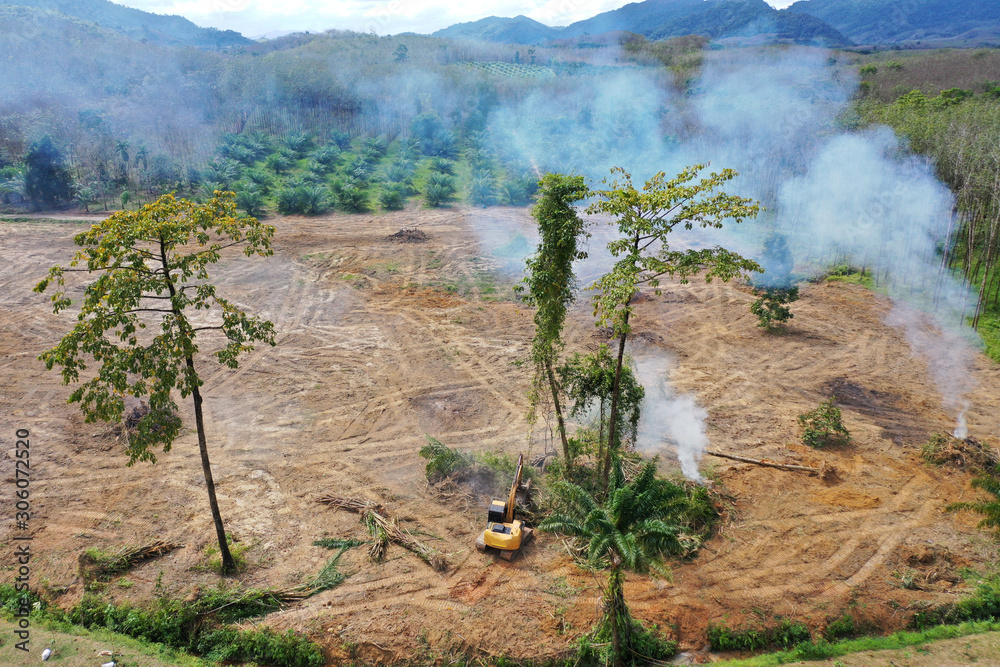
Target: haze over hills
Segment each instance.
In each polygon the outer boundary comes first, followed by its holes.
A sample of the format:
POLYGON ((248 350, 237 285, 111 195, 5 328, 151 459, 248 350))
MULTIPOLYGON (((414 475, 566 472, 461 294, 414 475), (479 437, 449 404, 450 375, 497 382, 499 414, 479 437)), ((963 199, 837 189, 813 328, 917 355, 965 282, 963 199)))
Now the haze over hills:
POLYGON ((1000 3, 996 0, 800 0, 789 7, 787 11, 808 14, 823 20, 842 32, 855 42, 867 44, 887 44, 914 41, 933 41, 958 39, 1000 41, 1000 3))
POLYGON ((760 36, 766 39, 837 47, 856 43, 888 45, 919 40, 926 42, 962 40, 974 44, 1000 41, 1000 4, 995 0, 801 0, 785 10, 777 10, 762 0, 645 0, 597 15, 562 28, 550 27, 526 17, 506 18, 493 17, 448 27, 433 34, 442 37, 458 37, 508 43, 539 44, 552 40, 617 31, 628 31, 656 39, 695 34, 717 39, 760 36))
POLYGON ((0 6, 23 6, 52 11, 91 22, 124 34, 133 39, 166 45, 191 46, 214 49, 253 44, 253 42, 236 31, 199 27, 184 17, 173 15, 159 15, 119 5, 107 0, 0 0, 0 6))
POLYGON ((822 20, 807 14, 778 11, 762 0, 646 0, 603 13, 563 28, 550 27, 523 16, 512 19, 493 17, 470 23, 461 24, 438 31, 433 35, 441 37, 458 37, 508 43, 539 44, 552 40, 623 31, 639 34, 654 39, 660 39, 695 34, 717 39, 762 36, 766 39, 788 41, 834 47, 850 45, 849 39, 822 20))

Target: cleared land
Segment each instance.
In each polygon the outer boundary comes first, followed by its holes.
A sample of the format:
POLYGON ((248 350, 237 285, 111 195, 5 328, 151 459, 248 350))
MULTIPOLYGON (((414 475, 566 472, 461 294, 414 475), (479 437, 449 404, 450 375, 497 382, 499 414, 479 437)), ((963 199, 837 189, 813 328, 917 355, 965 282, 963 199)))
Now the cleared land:
MULTIPOLYGON (((504 268, 532 233, 532 219, 521 209, 453 210, 277 219, 276 255, 266 260, 226 257, 216 273, 221 293, 276 323, 278 345, 253 352, 235 372, 202 361, 210 446, 223 517, 255 567, 240 579, 247 585, 284 587, 312 577, 331 554, 311 543, 322 537, 367 537, 356 516, 317 505, 316 497, 329 493, 378 501, 401 519, 401 526, 446 556, 453 568, 440 575, 409 552, 391 546, 385 564, 370 564, 362 547, 345 553, 341 569, 351 575, 342 585, 266 618, 267 625, 305 631, 337 656, 386 661, 455 652, 523 658, 555 655, 593 623, 600 594, 596 578, 575 568, 558 538, 543 535, 513 564, 479 554, 472 545, 485 517, 478 499, 428 488, 418 453, 427 433, 458 449, 526 451, 526 370, 512 364, 526 355, 532 332, 531 311, 507 298, 504 268), (425 243, 399 243, 386 238, 403 227, 418 227, 430 237, 425 243)), ((708 412, 713 449, 790 463, 837 466, 836 478, 826 479, 707 458, 702 463, 729 506, 722 530, 692 563, 676 565, 673 583, 632 576, 625 591, 637 616, 679 636, 682 649, 701 649, 709 621, 794 617, 820 628, 850 606, 883 627, 899 626, 920 606, 955 600, 967 592, 956 573, 996 560, 996 546, 975 528, 974 516, 943 514, 945 504, 973 496, 966 472, 926 466, 917 455, 928 434, 953 428, 923 362, 912 357, 902 334, 883 323, 889 302, 854 285, 831 283, 806 286, 786 335, 765 335, 746 308, 753 297, 737 285, 671 285, 639 304, 635 321, 640 359, 669 359, 674 388, 695 394, 708 412), (801 446, 795 416, 836 395, 855 443, 844 450, 817 451, 801 446), (915 576, 919 589, 902 588, 902 574, 915 576)), ((81 551, 163 539, 187 546, 130 572, 130 588, 110 583, 107 595, 141 601, 160 589, 181 597, 220 580, 200 567, 213 540, 194 434, 190 431, 154 466, 124 467, 125 458, 104 425, 83 423, 77 407, 64 405, 69 390, 35 358, 71 325, 72 315, 52 316, 46 299, 29 291, 48 267, 71 257, 75 223, 0 223, 0 428, 3 478, 13 479, 13 433, 19 427, 32 432, 34 580, 70 606, 84 594, 76 563, 81 551)), ((998 446, 1000 369, 978 356, 970 422, 973 436, 998 446)), ((582 301, 568 323, 569 350, 590 349, 605 341, 582 301)), ((674 452, 664 444, 664 467, 675 467, 674 452)), ((10 548, 11 524, 4 521, 0 538, 10 548)), ((543 449, 540 426, 530 455, 543 449)))

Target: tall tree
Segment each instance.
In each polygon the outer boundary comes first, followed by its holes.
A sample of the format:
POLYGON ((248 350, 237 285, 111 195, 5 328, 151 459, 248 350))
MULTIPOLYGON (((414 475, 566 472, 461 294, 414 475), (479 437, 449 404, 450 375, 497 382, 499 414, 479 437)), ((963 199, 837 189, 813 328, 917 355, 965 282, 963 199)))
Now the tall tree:
POLYGON ((620 167, 612 168, 614 178, 608 189, 595 191, 599 199, 587 209, 588 213, 610 214, 615 217, 620 236, 608 244, 608 249, 617 260, 609 273, 601 277, 592 288, 598 292, 593 301, 597 327, 609 326, 619 341, 610 410, 608 446, 603 467, 603 484, 607 489, 613 451, 619 446, 618 416, 621 382, 621 373, 635 295, 643 285, 652 286, 658 295, 660 279, 665 276, 679 278, 683 284, 693 275, 703 272, 707 283, 717 277, 725 281, 750 272, 763 271, 757 263, 721 247, 681 250, 670 250, 668 235, 677 229, 691 230, 696 226, 707 228, 722 228, 725 218, 738 222, 756 216, 761 208, 757 201, 714 191, 720 186, 738 174, 729 168, 695 181, 707 165, 699 164, 686 168, 670 181, 662 171, 646 181, 640 191, 633 186, 630 174, 620 167))
MULTIPOLYGON (((617 360, 611 354, 607 345, 601 344, 596 351, 583 355, 578 353, 571 356, 559 370, 560 380, 573 404, 570 415, 576 416, 589 410, 596 400, 598 404, 598 441, 597 458, 599 462, 604 460, 608 419, 607 409, 612 395, 617 360)), ((619 421, 616 432, 629 434, 632 439, 636 437, 642 402, 646 393, 634 374, 631 359, 626 356, 620 375, 620 402, 617 417, 619 421)))
POLYGON ((202 332, 221 333, 225 344, 215 355, 220 363, 236 369, 239 356, 258 342, 274 345, 273 324, 243 311, 216 293, 216 286, 210 282, 208 267, 219 259, 224 248, 240 247, 245 255, 269 256, 274 228, 251 218, 238 218, 231 193, 219 193, 203 206, 167 194, 138 210, 118 212, 74 238, 80 247, 68 267, 54 266, 34 289, 41 294, 53 283, 57 289, 51 298, 56 314, 72 306, 64 279, 67 272, 85 272, 95 277, 85 288, 76 325, 56 346, 39 356, 49 369, 59 365, 64 383, 80 383, 68 400, 79 403, 87 421, 123 422, 126 397, 147 398, 149 410, 137 421, 127 440, 128 466, 142 460, 155 463, 155 446, 168 452, 181 427, 172 391, 192 397, 202 466, 225 573, 235 570, 216 496, 206 439, 201 379, 194 365, 202 332), (215 322, 206 324, 192 322, 190 312, 215 314, 215 322), (98 368, 87 373, 91 358, 98 368))
POLYGON ((552 485, 558 509, 540 524, 539 529, 567 534, 576 540, 589 565, 609 569, 608 582, 603 594, 603 615, 592 635, 593 639, 602 640, 610 631, 612 642, 612 658, 615 665, 645 662, 644 658, 660 659, 670 657, 670 651, 659 655, 637 655, 637 635, 641 628, 631 617, 624 595, 625 572, 630 571, 640 573, 652 572, 664 576, 669 575, 662 561, 667 556, 688 552, 689 531, 707 533, 715 518, 704 489, 699 487, 692 492, 696 497, 691 497, 684 488, 656 477, 655 463, 649 462, 632 482, 626 484, 620 465, 616 465, 606 500, 601 503, 579 486, 567 481, 557 481, 552 485))
POLYGON ((47 136, 31 145, 25 157, 24 182, 24 192, 37 211, 45 207, 51 208, 72 198, 72 178, 61 153, 47 136))
POLYGON ((570 469, 572 461, 560 399, 561 389, 554 370, 563 345, 562 336, 567 307, 574 299, 575 278, 572 267, 573 262, 587 255, 577 248, 580 237, 586 235, 584 224, 572 204, 585 198, 589 192, 582 176, 570 176, 549 173, 540 180, 539 200, 531 211, 538 223, 540 241, 536 253, 527 259, 528 274, 525 279, 528 289, 527 301, 538 308, 533 319, 536 326, 531 355, 535 370, 535 374, 529 398, 531 404, 529 420, 533 421, 543 387, 547 387, 553 401, 566 469, 570 469))

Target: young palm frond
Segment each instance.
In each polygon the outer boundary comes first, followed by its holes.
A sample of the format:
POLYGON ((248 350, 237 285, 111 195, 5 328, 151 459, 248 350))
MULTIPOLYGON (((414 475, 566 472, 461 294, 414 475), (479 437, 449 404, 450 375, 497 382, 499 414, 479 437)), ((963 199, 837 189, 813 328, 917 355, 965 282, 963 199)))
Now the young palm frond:
POLYGON ((990 529, 994 530, 998 538, 1000 538, 1000 478, 996 477, 998 471, 986 472, 980 476, 973 479, 971 483, 972 487, 983 490, 993 496, 993 500, 989 500, 954 503, 946 507, 946 511, 971 511, 985 516, 978 524, 978 528, 990 529))

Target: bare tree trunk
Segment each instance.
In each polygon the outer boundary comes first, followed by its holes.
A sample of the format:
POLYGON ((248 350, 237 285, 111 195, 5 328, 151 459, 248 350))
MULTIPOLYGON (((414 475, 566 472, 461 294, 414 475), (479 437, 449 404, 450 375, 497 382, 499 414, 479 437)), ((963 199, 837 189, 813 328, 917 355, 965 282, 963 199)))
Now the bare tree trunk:
MULTIPOLYGON (((227 543, 223 522, 217 501, 207 446, 202 405, 203 401, 199 388, 196 383, 192 390, 195 412, 196 427, 203 472, 208 492, 211 511, 218 539, 221 558, 221 569, 223 574, 228 574, 235 571, 236 565, 227 543)), ((166 255, 165 243, 161 237, 160 242, 160 258, 171 299, 176 296, 176 290, 172 282, 169 265, 166 255)), ((186 355, 186 364, 193 378, 197 381, 197 376, 192 355, 186 355)), ((182 328, 186 328, 186 321, 178 310, 174 308, 174 314, 178 319, 179 324, 182 328)), ((184 333, 190 336, 190 331, 184 333)))
MULTIPOLYGON (((236 564, 229 548, 220 511, 217 500, 207 445, 202 407, 203 399, 198 388, 194 387, 192 394, 194 402, 196 426, 203 472, 207 488, 212 516, 218 538, 221 557, 221 569, 223 574, 229 574, 235 572, 236 564)), ((189 368, 194 375, 194 365, 192 357, 188 356, 186 361, 189 368)))
POLYGON ((557 419, 558 429, 562 444, 566 470, 568 472, 572 464, 571 460, 569 447, 564 418, 559 400, 559 388, 555 378, 550 359, 545 359, 545 367, 550 388, 557 419))
MULTIPOLYGON (((607 493, 612 452, 616 445, 618 435, 617 430, 617 419, 620 390, 620 380, 627 337, 627 332, 630 315, 628 308, 631 302, 632 296, 631 293, 625 304, 625 312, 622 326, 623 332, 620 337, 614 381, 612 387, 612 396, 609 420, 609 433, 607 447, 602 475, 603 490, 607 493)), ((639 241, 639 236, 637 232, 632 251, 638 253, 639 241)))

